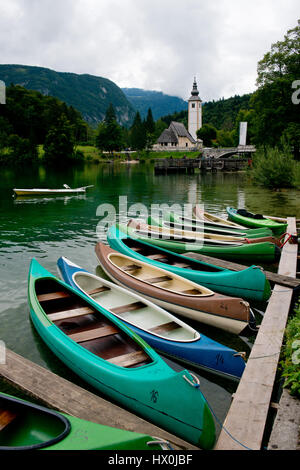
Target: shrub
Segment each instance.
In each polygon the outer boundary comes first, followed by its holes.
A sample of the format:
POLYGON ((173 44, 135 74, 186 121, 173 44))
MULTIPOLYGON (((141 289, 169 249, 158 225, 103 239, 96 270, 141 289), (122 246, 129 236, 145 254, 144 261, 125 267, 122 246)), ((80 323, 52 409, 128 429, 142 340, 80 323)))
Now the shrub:
POLYGON ((300 305, 299 303, 295 310, 295 314, 288 322, 287 327, 285 333, 285 345, 283 351, 281 364, 282 368, 282 376, 285 377, 284 387, 288 388, 291 394, 299 398, 300 398, 300 305))
POLYGON ((281 188, 290 188, 296 185, 297 174, 299 173, 298 164, 294 159, 290 149, 284 145, 282 149, 277 147, 273 148, 259 149, 254 156, 253 161, 252 177, 255 181, 255 183, 272 189, 281 188))

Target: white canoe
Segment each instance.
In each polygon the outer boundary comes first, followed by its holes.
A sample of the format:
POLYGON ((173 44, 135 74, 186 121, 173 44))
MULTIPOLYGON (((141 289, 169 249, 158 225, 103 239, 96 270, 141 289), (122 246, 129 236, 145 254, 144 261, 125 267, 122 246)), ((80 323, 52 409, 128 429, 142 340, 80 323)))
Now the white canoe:
POLYGON ((24 189, 14 188, 13 191, 16 196, 35 196, 42 195, 40 196, 49 195, 62 195, 77 194, 81 194, 85 193, 87 188, 92 187, 93 185, 81 187, 79 188, 71 188, 64 184, 64 188, 55 189, 39 188, 24 189))

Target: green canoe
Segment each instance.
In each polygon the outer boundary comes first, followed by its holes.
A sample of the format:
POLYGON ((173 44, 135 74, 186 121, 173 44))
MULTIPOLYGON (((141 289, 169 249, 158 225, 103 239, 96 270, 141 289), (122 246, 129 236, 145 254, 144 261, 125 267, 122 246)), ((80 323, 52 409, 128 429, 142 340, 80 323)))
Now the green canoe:
POLYGON ((211 245, 204 243, 199 243, 192 240, 182 238, 182 240, 162 237, 157 233, 153 233, 131 227, 127 225, 118 223, 116 226, 120 231, 128 235, 132 238, 143 241, 176 253, 183 253, 192 252, 228 260, 243 260, 252 263, 259 261, 261 263, 268 263, 276 261, 279 259, 281 253, 279 247, 270 242, 252 243, 237 243, 225 245, 211 245))
POLYGON ((150 225, 169 226, 175 228, 187 230, 200 230, 202 227, 205 233, 211 233, 231 236, 251 239, 252 238, 260 238, 265 237, 272 236, 273 232, 269 228, 246 229, 239 229, 232 227, 223 227, 213 223, 213 222, 202 221, 194 218, 190 218, 176 214, 173 212, 162 213, 162 217, 158 219, 151 216, 148 217, 147 223, 150 225))
POLYGON ((161 450, 169 447, 168 442, 146 435, 110 427, 84 420, 40 406, 4 393, 0 393, 0 451, 7 450, 13 451, 18 450, 90 450, 161 450))
POLYGON ((238 210, 231 207, 227 207, 226 209, 229 219, 233 221, 243 225, 247 227, 262 228, 267 228, 271 230, 275 236, 279 236, 285 232, 287 228, 287 223, 280 223, 273 220, 267 218, 259 214, 256 215, 242 209, 238 210))
MULTIPOLYGON (((30 266, 28 288, 28 297, 32 322, 41 337, 56 356, 85 381, 122 406, 193 444, 205 449, 211 449, 215 441, 215 433, 214 420, 208 404, 201 392, 198 377, 186 370, 176 372, 142 339, 113 314, 138 308, 137 304, 119 305, 117 311, 109 312, 90 297, 56 278, 33 259, 30 266)), ((106 286, 95 292, 88 292, 89 296, 95 293, 105 295, 106 286)))

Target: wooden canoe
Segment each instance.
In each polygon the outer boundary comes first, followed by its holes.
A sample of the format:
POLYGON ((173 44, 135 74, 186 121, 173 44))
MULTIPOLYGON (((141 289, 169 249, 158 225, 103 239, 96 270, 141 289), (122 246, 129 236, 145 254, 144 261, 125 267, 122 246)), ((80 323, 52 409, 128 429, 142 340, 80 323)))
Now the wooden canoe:
POLYGON ((90 296, 101 306, 115 315, 157 351, 174 359, 192 366, 235 379, 240 379, 245 367, 245 361, 236 351, 208 338, 170 313, 144 298, 102 278, 88 272, 64 257, 60 257, 56 262, 62 278, 66 283, 90 296))
POLYGON ((150 436, 102 425, 67 415, 7 394, 0 393, 0 451, 16 451, 25 450, 30 451, 40 449, 56 451, 65 450, 73 451, 78 450, 160 450, 168 447, 167 442, 150 436))
POLYGON ((56 356, 85 381, 113 400, 137 414, 184 439, 204 449, 212 448, 215 441, 215 432, 214 421, 208 405, 199 387, 199 380, 187 370, 176 372, 144 341, 115 316, 102 307, 91 298, 56 278, 33 259, 30 265, 28 295, 31 320, 41 337, 56 356))
POLYGON ((118 284, 142 295, 147 299, 170 311, 180 315, 239 335, 250 328, 254 329, 254 319, 248 303, 240 298, 231 297, 216 293, 205 287, 188 280, 171 272, 119 253, 100 242, 94 247, 102 269, 111 279, 118 284))
POLYGON ((111 226, 107 232, 107 240, 110 246, 117 251, 133 258, 136 258, 172 272, 208 288, 226 295, 241 297, 246 300, 267 301, 271 294, 271 290, 270 283, 267 278, 261 267, 253 265, 239 271, 234 271, 227 269, 182 255, 131 237, 119 230, 115 226, 111 226))

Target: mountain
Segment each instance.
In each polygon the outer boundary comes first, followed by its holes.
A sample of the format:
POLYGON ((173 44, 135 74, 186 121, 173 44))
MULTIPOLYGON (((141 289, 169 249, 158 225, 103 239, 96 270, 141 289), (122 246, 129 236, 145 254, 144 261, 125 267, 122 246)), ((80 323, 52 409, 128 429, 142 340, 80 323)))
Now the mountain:
POLYGON ((156 120, 163 116, 171 114, 185 110, 187 111, 188 103, 179 97, 167 95, 161 92, 155 91, 149 91, 137 88, 122 88, 122 90, 128 99, 137 111, 139 111, 143 120, 147 115, 148 109, 151 108, 154 120, 156 120))
POLYGON ((72 106, 80 112, 85 121, 94 127, 104 118, 108 106, 112 103, 115 109, 116 115, 119 123, 125 126, 129 126, 132 122, 136 112, 133 106, 128 100, 122 90, 113 82, 108 79, 87 74, 80 74, 59 72, 46 68, 33 66, 19 65, 0 65, 0 80, 3 80, 8 87, 11 84, 20 85, 27 89, 39 91, 41 94, 55 97, 65 102, 68 106, 72 106))

